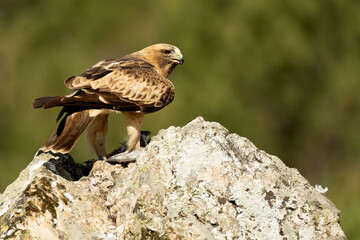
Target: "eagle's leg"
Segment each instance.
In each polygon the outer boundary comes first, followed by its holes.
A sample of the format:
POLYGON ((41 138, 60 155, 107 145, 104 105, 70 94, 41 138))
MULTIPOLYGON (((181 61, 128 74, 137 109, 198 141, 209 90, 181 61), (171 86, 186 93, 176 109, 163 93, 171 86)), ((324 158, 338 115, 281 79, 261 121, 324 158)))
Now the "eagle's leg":
POLYGON ((127 147, 128 147, 126 152, 130 152, 134 150, 136 150, 140 148, 140 141, 141 131, 143 119, 143 113, 123 112, 124 115, 126 119, 126 121, 128 136, 127 147))
POLYGON ((87 139, 90 149, 94 151, 100 159, 106 158, 106 153, 105 140, 108 129, 108 115, 110 114, 100 114, 95 117, 92 121, 87 128, 87 139))

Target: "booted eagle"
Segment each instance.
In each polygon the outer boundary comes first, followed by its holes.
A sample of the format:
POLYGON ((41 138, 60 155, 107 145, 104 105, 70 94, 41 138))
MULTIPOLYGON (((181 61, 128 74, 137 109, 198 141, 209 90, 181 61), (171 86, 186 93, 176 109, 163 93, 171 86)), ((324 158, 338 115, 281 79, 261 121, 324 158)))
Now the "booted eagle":
POLYGON ((89 145, 95 152, 99 158, 106 158, 105 142, 108 126, 108 115, 112 112, 120 112, 125 116, 128 135, 127 146, 127 153, 140 148, 140 135, 144 114, 155 112, 165 107, 173 101, 175 92, 173 83, 166 78, 178 64, 183 64, 184 60, 183 56, 177 47, 167 44, 155 44, 138 51, 117 59, 107 59, 96 64, 79 76, 73 76, 65 80, 66 87, 73 90, 71 94, 64 96, 53 96, 37 98, 33 102, 32 107, 45 109, 60 106, 62 107, 57 119, 61 120, 57 128, 40 150, 64 153, 69 152, 85 129, 87 129, 87 138, 89 145))

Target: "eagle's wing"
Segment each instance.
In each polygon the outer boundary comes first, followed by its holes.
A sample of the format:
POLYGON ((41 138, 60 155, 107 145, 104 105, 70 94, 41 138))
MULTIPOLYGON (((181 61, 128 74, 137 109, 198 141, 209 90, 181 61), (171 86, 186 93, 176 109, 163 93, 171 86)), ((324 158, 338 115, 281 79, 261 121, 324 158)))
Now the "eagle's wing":
POLYGON ((102 61, 98 63, 79 76, 75 76, 68 78, 65 82, 66 86, 71 89, 78 90, 61 100, 63 103, 76 101, 82 103, 96 102, 99 104, 103 104, 115 110, 126 111, 139 111, 146 113, 157 111, 169 104, 174 99, 174 86, 170 81, 159 73, 153 65, 143 60, 135 58, 124 58, 120 59, 111 59, 102 61))

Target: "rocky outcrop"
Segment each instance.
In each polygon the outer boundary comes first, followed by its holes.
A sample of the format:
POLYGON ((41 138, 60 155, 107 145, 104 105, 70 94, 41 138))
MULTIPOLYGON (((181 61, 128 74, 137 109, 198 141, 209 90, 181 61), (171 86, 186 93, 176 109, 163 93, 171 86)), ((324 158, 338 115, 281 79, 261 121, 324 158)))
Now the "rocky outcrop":
POLYGON ((230 133, 217 122, 206 122, 200 117, 183 127, 171 127, 158 133, 147 147, 142 150, 134 163, 113 165, 103 161, 97 161, 93 164, 82 165, 74 163, 69 155, 54 155, 47 153, 39 153, 14 183, 10 184, 0 199, 0 239, 168 239, 346 239, 339 223, 339 212, 333 204, 302 177, 296 169, 286 167, 278 158, 258 149, 247 139, 230 133))

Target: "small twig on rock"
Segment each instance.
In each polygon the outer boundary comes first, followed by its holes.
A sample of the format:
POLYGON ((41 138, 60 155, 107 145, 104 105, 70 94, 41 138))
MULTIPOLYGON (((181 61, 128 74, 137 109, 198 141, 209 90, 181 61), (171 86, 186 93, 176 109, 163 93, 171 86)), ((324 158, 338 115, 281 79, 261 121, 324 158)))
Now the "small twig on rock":
POLYGON ((104 160, 107 162, 112 163, 131 163, 136 161, 136 159, 139 155, 142 150, 143 149, 139 149, 131 152, 127 152, 116 154, 104 160))

